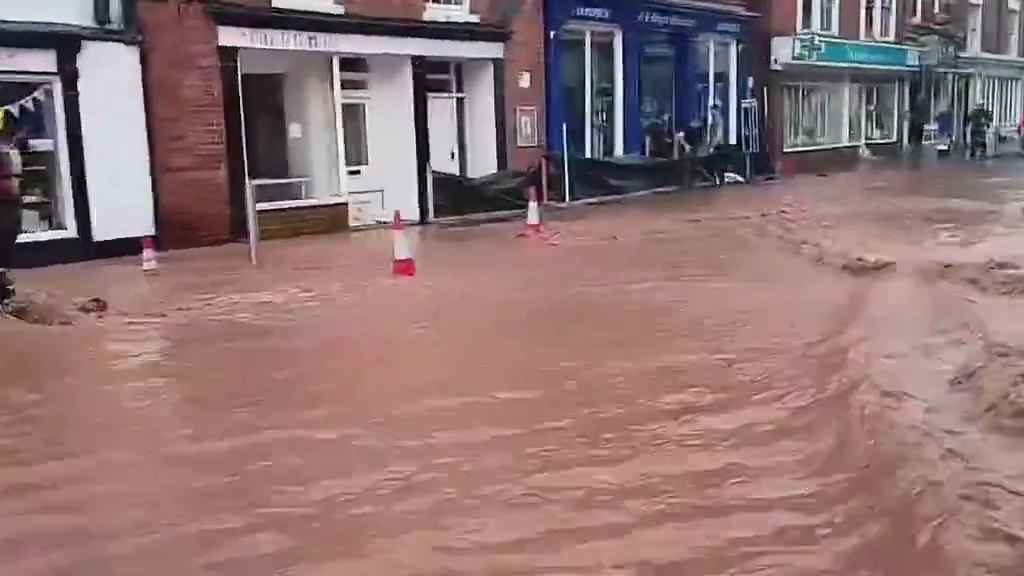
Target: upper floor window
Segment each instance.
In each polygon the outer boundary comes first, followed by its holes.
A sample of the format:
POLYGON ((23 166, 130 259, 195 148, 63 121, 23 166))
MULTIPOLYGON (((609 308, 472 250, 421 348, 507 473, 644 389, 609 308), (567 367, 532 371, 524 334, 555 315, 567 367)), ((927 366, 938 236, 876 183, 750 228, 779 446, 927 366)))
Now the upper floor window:
POLYGON ((911 17, 914 22, 921 22, 923 15, 923 0, 913 0, 911 17))
POLYGON ((977 53, 981 51, 982 43, 982 0, 970 0, 967 7, 967 48, 968 52, 977 53))
POLYGON ((797 28, 799 32, 807 30, 832 34, 839 34, 839 0, 797 0, 799 4, 797 28))
POLYGON ((895 0, 862 0, 863 11, 862 24, 862 39, 885 40, 890 41, 895 39, 896 15, 895 0))
POLYGON ((344 9, 343 0, 272 0, 271 5, 276 8, 319 12, 333 14, 344 14, 344 9))
POLYGON ((469 21, 474 22, 479 21, 479 17, 473 14, 470 9, 471 0, 425 0, 425 6, 424 19, 433 20, 456 21, 469 21))
POLYGON ((1006 55, 1019 56, 1020 47, 1019 43, 1021 22, 1020 17, 1021 5, 1020 0, 1009 0, 1008 7, 1006 55))

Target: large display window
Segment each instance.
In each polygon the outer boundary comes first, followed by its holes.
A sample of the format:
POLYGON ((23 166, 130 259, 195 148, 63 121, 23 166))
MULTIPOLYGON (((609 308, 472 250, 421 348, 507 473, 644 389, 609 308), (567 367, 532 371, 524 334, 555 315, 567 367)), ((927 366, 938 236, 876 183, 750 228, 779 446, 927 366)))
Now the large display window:
POLYGON ((897 121, 898 83, 816 82, 792 82, 783 85, 784 137, 784 151, 793 151, 870 143, 891 143, 897 140, 897 121))
POLYGON ((616 29, 573 26, 560 31, 559 39, 561 54, 561 69, 560 88, 563 92, 566 126, 570 153, 591 158, 606 158, 622 153, 622 125, 621 32, 616 29))
POLYGON ((22 212, 22 241, 75 235, 74 207, 70 186, 62 99, 59 80, 53 78, 30 75, 0 75, 0 140, 18 149, 22 160, 22 175, 20 185, 22 212))

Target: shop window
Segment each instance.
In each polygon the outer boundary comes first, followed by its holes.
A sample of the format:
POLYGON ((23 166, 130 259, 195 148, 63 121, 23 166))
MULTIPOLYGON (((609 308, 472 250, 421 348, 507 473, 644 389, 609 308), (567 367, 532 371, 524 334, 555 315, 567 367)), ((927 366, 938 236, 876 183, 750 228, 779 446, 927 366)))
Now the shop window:
POLYGON ((713 133, 710 140, 710 144, 727 144, 734 143, 734 138, 731 138, 734 113, 730 110, 733 102, 733 94, 735 79, 731 71, 731 60, 733 56, 733 44, 728 41, 714 41, 713 45, 714 79, 714 90, 712 104, 712 126, 717 133, 713 133))
MULTIPOLYGON (((242 107, 247 176, 255 200, 262 210, 289 206, 296 202, 317 203, 342 194, 339 184, 339 144, 334 93, 335 80, 332 71, 332 58, 325 55, 251 50, 240 53, 242 107)), ((365 82, 367 74, 358 71, 338 79, 338 84, 365 82)), ((354 94, 365 94, 365 83, 354 94)))
POLYGON ((864 112, 863 93, 862 86, 854 84, 849 87, 849 98, 848 107, 849 115, 848 142, 853 143, 858 143, 863 142, 864 118, 864 112))
POLYGON ((862 38, 872 40, 891 41, 895 39, 896 17, 895 0, 862 0, 862 38))
POLYGON ((1012 78, 987 77, 982 84, 982 92, 979 98, 979 103, 992 112, 994 125, 1005 128, 1016 127, 1020 120, 1021 106, 1020 102, 1021 96, 1021 80, 1012 78))
POLYGON ((618 76, 620 67, 621 49, 618 31, 572 28, 562 31, 559 39, 561 50, 561 86, 566 115, 565 119, 570 153, 591 158, 602 158, 621 154, 621 82, 618 76))
POLYGON ((979 3, 970 2, 967 7, 967 51, 977 53, 981 51, 982 17, 982 5, 979 3))
POLYGON ((865 115, 865 142, 882 142, 896 140, 896 84, 887 84, 885 85, 867 85, 863 86, 865 115))
POLYGON ((722 144, 736 144, 736 110, 737 80, 736 76, 737 46, 734 41, 713 38, 699 38, 691 44, 690 67, 694 76, 692 81, 695 91, 690 93, 695 96, 691 109, 693 114, 686 130, 686 139, 691 146, 713 147, 722 144))
POLYGON ((838 34, 839 26, 839 0, 797 0, 799 4, 797 30, 802 31, 807 30, 832 34, 838 34))
POLYGON ((672 158, 675 153, 673 143, 676 130, 675 115, 675 48, 669 43, 651 43, 644 46, 641 58, 641 119, 645 141, 645 154, 653 157, 672 158))
POLYGON ((844 84, 792 84, 784 86, 784 114, 786 119, 785 146, 787 150, 842 144, 846 136, 843 133, 844 122, 843 95, 844 84))
POLYGON ((65 167, 63 119, 58 117, 58 85, 54 82, 40 80, 27 77, 21 78, 0 76, 0 141, 20 149, 23 170, 20 188, 22 207, 22 233, 27 234, 61 231, 73 232, 72 201, 65 167))

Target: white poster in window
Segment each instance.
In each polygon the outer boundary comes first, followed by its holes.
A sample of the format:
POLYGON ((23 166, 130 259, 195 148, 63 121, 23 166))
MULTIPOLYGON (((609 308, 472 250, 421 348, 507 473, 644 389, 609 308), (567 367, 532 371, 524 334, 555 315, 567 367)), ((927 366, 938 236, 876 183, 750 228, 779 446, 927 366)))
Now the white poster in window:
POLYGON ((516 124, 517 146, 524 148, 538 146, 538 117, 537 108, 532 106, 516 107, 516 124))

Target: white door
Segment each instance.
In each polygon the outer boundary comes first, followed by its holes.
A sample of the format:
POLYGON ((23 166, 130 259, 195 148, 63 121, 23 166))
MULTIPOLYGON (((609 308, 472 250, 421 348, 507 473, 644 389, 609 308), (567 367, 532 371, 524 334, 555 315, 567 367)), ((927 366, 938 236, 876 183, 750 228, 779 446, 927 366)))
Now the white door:
POLYGON ((430 95, 428 99, 428 126, 431 167, 433 171, 461 175, 458 130, 457 96, 451 95, 430 95))

